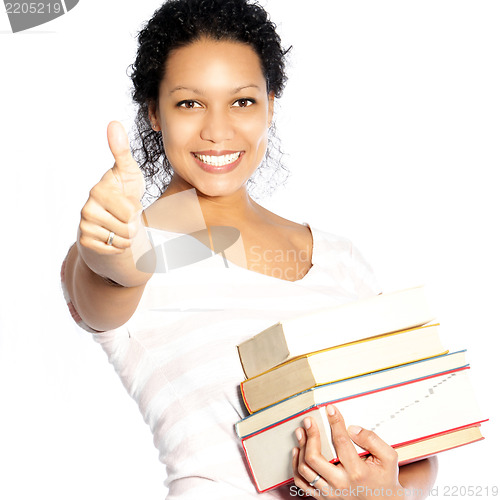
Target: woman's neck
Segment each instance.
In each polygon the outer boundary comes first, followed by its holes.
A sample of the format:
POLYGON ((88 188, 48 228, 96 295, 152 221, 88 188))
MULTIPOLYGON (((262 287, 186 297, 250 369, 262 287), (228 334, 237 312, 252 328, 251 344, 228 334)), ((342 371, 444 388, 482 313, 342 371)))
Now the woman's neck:
MULTIPOLYGON (((196 189, 197 203, 203 215, 206 226, 230 226, 242 228, 256 222, 264 216, 266 211, 251 198, 245 186, 242 186, 238 191, 224 196, 208 196, 196 189)), ((166 197, 193 189, 189 184, 176 181, 178 179, 172 179, 172 181, 162 195, 160 199, 166 197)))

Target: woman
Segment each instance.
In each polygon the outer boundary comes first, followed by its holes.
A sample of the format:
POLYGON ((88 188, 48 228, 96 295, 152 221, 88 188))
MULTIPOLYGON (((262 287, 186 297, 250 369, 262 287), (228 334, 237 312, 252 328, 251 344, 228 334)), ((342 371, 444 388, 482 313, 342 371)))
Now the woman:
MULTIPOLYGON (((155 444, 167 469, 168 498, 285 498, 295 494, 287 486, 258 496, 250 479, 233 425, 246 414, 237 387, 243 376, 235 345, 278 320, 327 305, 338 304, 379 293, 370 269, 348 241, 285 219, 264 209, 250 197, 246 186, 266 155, 275 99, 280 96, 285 82, 284 61, 286 53, 264 9, 245 0, 172 0, 160 8, 139 35, 139 46, 133 70, 134 98, 139 106, 137 124, 141 147, 133 159, 123 127, 115 121, 108 126, 108 141, 116 163, 92 189, 82 212, 77 243, 71 248, 62 271, 71 310, 81 325, 93 332, 153 431, 155 444), (159 198, 143 211, 144 177, 161 188, 159 198)), ((320 495, 317 488, 355 486, 357 497, 368 497, 378 485, 398 496, 404 487, 431 487, 435 465, 427 460, 398 470, 393 449, 365 429, 350 437, 373 453, 373 458, 363 463, 355 452, 339 413, 332 412, 332 432, 343 464, 336 467, 326 463, 319 452, 315 422, 305 419, 305 430, 297 430, 299 449, 294 452, 295 485, 320 495)))

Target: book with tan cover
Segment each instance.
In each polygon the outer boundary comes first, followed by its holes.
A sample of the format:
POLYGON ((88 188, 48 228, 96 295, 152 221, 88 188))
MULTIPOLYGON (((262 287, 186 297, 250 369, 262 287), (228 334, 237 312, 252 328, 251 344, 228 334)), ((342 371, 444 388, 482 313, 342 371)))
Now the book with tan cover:
POLYGON ((341 380, 436 356, 447 352, 444 348, 438 336, 438 325, 430 325, 366 339, 299 356, 255 377, 243 381, 240 386, 244 402, 249 412, 253 413, 313 387, 341 380))
POLYGON ((361 339, 411 328, 423 325, 435 319, 427 299, 424 287, 417 287, 380 295, 330 308, 321 309, 311 313, 277 323, 237 346, 242 366, 246 377, 253 377, 303 353, 317 351, 361 339))

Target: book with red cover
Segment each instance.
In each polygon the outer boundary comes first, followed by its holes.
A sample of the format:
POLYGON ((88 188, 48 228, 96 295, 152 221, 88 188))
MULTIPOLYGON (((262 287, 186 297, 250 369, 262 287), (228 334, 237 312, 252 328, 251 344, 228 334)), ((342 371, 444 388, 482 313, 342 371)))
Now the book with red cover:
MULTIPOLYGON (((477 405, 467 373, 468 366, 406 382, 365 393, 348 396, 338 400, 324 402, 244 437, 242 443, 247 461, 259 492, 266 491, 291 481, 293 475, 291 459, 291 452, 296 443, 294 432, 296 428, 301 426, 305 416, 313 417, 318 425, 321 437, 322 454, 332 462, 336 460, 336 454, 331 439, 330 429, 325 409, 326 405, 333 402, 342 414, 347 425, 355 424, 374 431, 385 441, 395 448, 412 444, 466 428, 475 427, 485 421, 477 405)), ((424 449, 419 455, 434 454, 424 449)), ((357 447, 360 456, 368 452, 357 447)), ((482 436, 476 435, 469 439, 476 441, 482 436)), ((465 443, 446 445, 453 448, 465 443)), ((407 457, 406 462, 412 459, 407 457)))

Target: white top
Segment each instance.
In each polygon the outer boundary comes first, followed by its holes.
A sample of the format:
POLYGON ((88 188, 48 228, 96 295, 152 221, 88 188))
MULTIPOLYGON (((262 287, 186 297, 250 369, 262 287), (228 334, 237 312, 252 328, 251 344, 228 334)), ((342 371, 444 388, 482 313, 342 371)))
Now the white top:
MULTIPOLYGON (((311 228, 313 238, 312 269, 300 280, 291 282, 261 274, 231 264, 220 254, 166 272, 155 273, 148 283, 136 312, 125 325, 105 333, 93 333, 94 339, 101 344, 128 392, 135 399, 146 422, 151 428, 160 459, 166 466, 167 477, 165 484, 169 489, 168 499, 246 499, 289 498, 289 486, 258 495, 247 469, 242 448, 234 428, 235 423, 247 415, 238 387, 244 379, 236 345, 278 321, 317 309, 371 296, 379 292, 371 269, 348 240, 311 228)), ((157 230, 149 230, 154 243, 159 248, 180 235, 157 230)))

